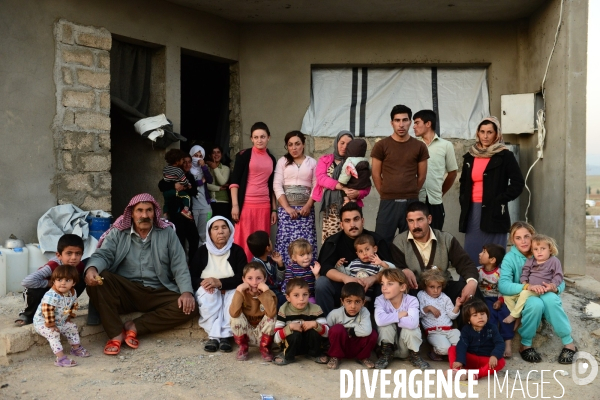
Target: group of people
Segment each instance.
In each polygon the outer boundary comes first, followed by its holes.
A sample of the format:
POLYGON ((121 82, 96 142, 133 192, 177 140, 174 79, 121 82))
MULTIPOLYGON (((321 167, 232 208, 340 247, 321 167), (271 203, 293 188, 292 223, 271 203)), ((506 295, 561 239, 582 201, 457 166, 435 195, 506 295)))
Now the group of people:
MULTIPOLYGON (((238 346, 237 360, 247 360, 249 345, 257 345, 264 360, 285 366, 302 354, 335 370, 343 358, 355 358, 366 368, 386 368, 394 357, 407 358, 416 368, 429 369, 429 364, 419 355, 424 336, 430 345, 429 358, 437 362, 447 356, 454 375, 461 369, 479 369, 479 378, 504 367, 504 359, 512 356, 511 343, 517 323, 521 339, 520 355, 525 361, 538 362, 542 359, 531 343, 543 315, 565 345, 557 361, 570 364, 576 351, 559 295, 565 286, 554 240, 537 234, 530 224, 509 221, 507 202, 519 196, 524 182, 513 154, 504 146, 497 118, 485 118, 478 126, 476 143, 465 157, 461 179, 461 230, 466 231, 465 249, 451 234, 442 230, 445 214, 441 198, 455 181, 457 168, 452 145, 435 134, 435 113, 425 110, 414 115, 416 140, 407 133, 413 118, 409 107, 398 105, 391 112, 392 136, 376 143, 371 152, 373 182, 382 197, 374 233, 365 229, 361 201, 370 191, 364 180, 366 145, 349 146, 358 140, 348 131, 339 132, 334 144, 334 153, 316 160, 304 155, 305 135, 295 130, 285 136, 288 153, 277 162, 267 149, 270 133, 264 122, 251 126, 252 148, 239 152, 228 185, 232 218, 216 213, 204 223, 202 245, 195 249, 190 241, 189 265, 173 224, 161 218, 161 206, 148 194, 137 195, 99 242, 99 247, 85 265, 82 276, 109 339, 103 353, 117 355, 123 343, 137 349, 140 335, 172 328, 196 316, 209 337, 203 350, 232 352, 231 336, 238 346), (324 241, 317 256, 314 204, 318 200, 322 205, 324 241), (122 324, 119 314, 142 311, 142 316, 122 324), (270 240, 270 226, 279 222, 275 247, 270 240), (377 345, 381 356, 373 363, 370 356, 377 345), (513 247, 505 256, 508 231, 513 247), (277 356, 272 353, 273 342, 283 350, 277 356), (459 279, 453 279, 449 267, 454 267, 459 279)), ((59 246, 54 268, 42 268, 47 290, 34 318, 35 329, 50 341, 60 367, 75 365, 56 343, 56 335, 64 332, 72 346, 71 355, 87 356, 69 322, 75 310, 77 273, 82 251, 68 257, 63 251, 80 245, 59 246)), ((215 184, 203 161, 203 149, 191 149, 191 163, 196 169, 185 183, 174 169, 167 167, 161 185, 167 202, 174 200, 168 214, 192 222, 197 218, 194 202, 185 203, 187 186, 215 184)), ((219 191, 228 184, 220 180, 219 191)))

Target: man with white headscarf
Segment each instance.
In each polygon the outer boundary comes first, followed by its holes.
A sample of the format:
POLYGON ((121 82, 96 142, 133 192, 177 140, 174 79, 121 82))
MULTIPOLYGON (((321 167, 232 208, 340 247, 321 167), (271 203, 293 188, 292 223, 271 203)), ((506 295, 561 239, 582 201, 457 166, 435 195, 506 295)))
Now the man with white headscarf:
POLYGON ((110 339, 103 350, 106 355, 115 355, 119 353, 123 340, 130 347, 136 349, 139 345, 137 335, 157 332, 179 326, 198 314, 193 295, 191 280, 184 251, 171 224, 160 218, 160 206, 151 195, 144 193, 134 197, 127 206, 124 213, 100 239, 98 248, 88 262, 84 274, 90 300, 99 312, 104 329, 110 339), (123 324, 119 315, 138 311, 143 312, 142 316, 123 324))
POLYGON ((192 210, 202 245, 206 240, 206 224, 212 213, 210 202, 210 195, 206 185, 212 183, 213 179, 204 160, 205 154, 204 148, 198 145, 194 145, 189 152, 192 157, 192 167, 190 171, 198 184, 198 194, 192 200, 192 210))

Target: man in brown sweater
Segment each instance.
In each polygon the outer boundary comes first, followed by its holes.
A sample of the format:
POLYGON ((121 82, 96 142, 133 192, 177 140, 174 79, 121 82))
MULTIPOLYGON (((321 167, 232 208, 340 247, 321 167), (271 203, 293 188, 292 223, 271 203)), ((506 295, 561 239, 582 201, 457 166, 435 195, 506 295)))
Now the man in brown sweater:
POLYGON ((243 267, 243 283, 236 288, 229 311, 231 318, 230 324, 236 343, 239 347, 237 358, 240 362, 248 359, 248 344, 259 345, 261 356, 266 361, 272 361, 271 346, 273 338, 277 312, 277 299, 275 293, 266 285, 266 270, 260 262, 252 262, 243 267))

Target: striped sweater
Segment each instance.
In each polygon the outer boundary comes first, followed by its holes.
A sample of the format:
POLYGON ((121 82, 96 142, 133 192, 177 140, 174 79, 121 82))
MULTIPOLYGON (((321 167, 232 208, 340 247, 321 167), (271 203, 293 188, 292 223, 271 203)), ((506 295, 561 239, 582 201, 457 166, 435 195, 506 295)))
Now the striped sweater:
POLYGON ((294 263, 286 267, 284 279, 281 289, 282 292, 285 293, 287 285, 290 279, 297 278, 301 278, 307 282, 309 287, 309 297, 315 297, 315 277, 310 268, 311 267, 303 267, 295 263, 294 263))
POLYGON ((277 317, 277 321, 275 327, 275 333, 274 340, 277 344, 285 341, 286 336, 290 335, 294 332, 289 327, 290 323, 300 320, 305 321, 316 321, 318 326, 314 329, 323 337, 327 337, 329 328, 328 326, 322 310, 318 304, 308 303, 306 307, 301 310, 294 307, 288 302, 285 302, 280 308, 277 317))
POLYGON ((165 182, 173 182, 180 183, 186 186, 191 185, 185 175, 184 171, 180 168, 168 165, 163 168, 163 178, 165 182))

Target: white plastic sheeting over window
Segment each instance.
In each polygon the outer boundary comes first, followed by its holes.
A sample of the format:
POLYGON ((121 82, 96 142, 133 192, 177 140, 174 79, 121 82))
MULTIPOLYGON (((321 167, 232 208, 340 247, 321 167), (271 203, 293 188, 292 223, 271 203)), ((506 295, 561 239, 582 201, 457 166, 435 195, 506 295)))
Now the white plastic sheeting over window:
POLYGON ((438 125, 436 132, 446 138, 474 139, 477 125, 483 118, 489 116, 489 101, 486 68, 432 68, 338 68, 334 69, 316 68, 312 70, 311 104, 304 117, 301 131, 312 136, 335 137, 340 130, 350 130, 357 136, 389 136, 392 132, 390 124, 390 112, 394 105, 403 104, 409 107, 414 113, 423 109, 433 109, 438 115, 438 125))

